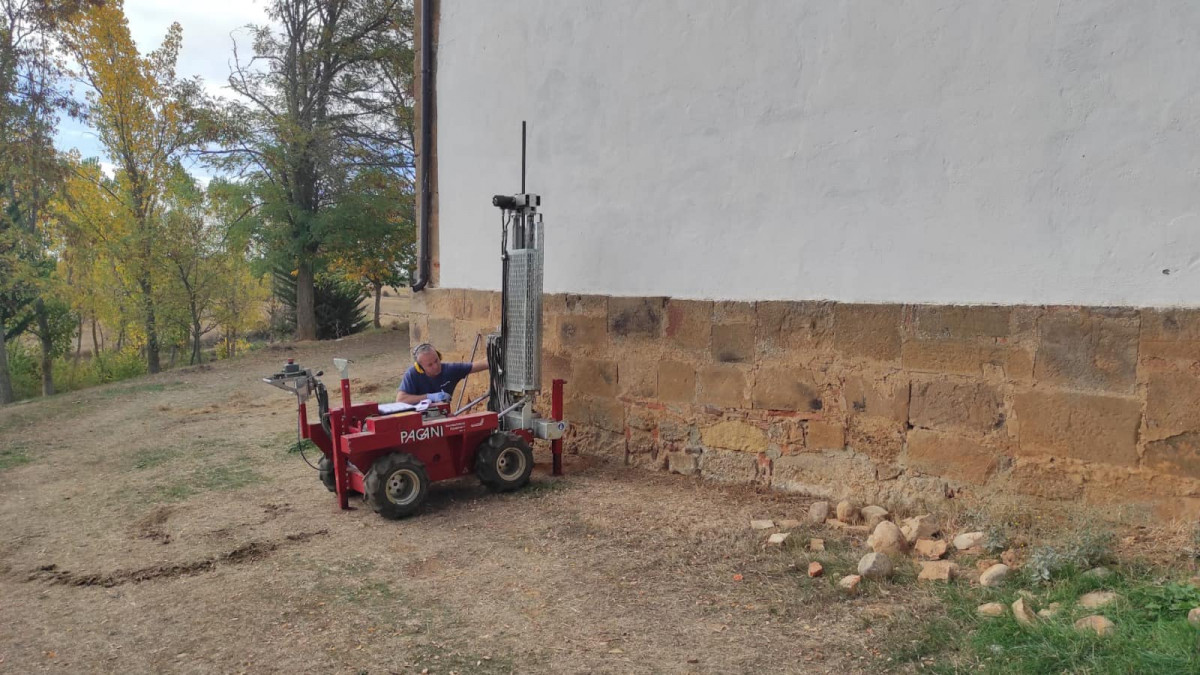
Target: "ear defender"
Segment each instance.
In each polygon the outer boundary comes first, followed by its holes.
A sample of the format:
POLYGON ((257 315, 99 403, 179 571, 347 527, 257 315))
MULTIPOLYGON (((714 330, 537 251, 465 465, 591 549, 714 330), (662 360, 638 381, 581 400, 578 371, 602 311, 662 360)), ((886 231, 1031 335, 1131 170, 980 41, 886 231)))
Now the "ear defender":
MULTIPOLYGON (((428 343, 423 343, 413 348, 412 353, 414 360, 413 366, 417 373, 424 375, 426 373, 417 360, 417 354, 425 347, 433 346, 428 343)), ((435 352, 440 362, 443 358, 441 352, 435 349, 435 352)))

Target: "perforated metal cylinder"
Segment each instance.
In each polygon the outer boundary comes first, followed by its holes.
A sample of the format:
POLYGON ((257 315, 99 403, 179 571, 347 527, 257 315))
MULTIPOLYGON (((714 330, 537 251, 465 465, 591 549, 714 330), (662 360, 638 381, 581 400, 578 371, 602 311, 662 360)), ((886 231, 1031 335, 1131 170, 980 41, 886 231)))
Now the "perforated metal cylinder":
POLYGON ((540 358, 542 343, 541 328, 542 306, 542 269, 541 234, 539 226, 535 239, 538 248, 509 250, 506 306, 507 326, 504 384, 507 391, 524 392, 540 390, 540 358))

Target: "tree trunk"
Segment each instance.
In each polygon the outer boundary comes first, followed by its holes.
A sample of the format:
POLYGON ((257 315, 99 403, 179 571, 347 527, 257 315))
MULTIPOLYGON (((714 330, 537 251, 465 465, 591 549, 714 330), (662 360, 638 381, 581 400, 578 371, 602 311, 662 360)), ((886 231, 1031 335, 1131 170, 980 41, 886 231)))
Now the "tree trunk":
POLYGON ((310 262, 301 262, 297 269, 296 290, 296 340, 317 340, 317 325, 315 313, 315 301, 314 274, 310 262))
POLYGON ((192 347, 191 364, 195 365, 202 362, 201 349, 201 327, 199 319, 193 316, 193 325, 192 332, 193 336, 192 347))
POLYGON ((84 318, 82 313, 80 313, 77 325, 77 342, 76 351, 74 357, 74 365, 77 366, 81 358, 81 354, 83 337, 84 318))
POLYGON ((93 346, 93 352, 92 356, 93 360, 98 359, 100 356, 101 345, 97 338, 97 321, 94 313, 91 319, 91 330, 93 346))
POLYGON ((15 397, 13 392, 10 375, 8 367, 7 350, 5 340, 5 332, 2 324, 0 324, 0 405, 5 404, 12 403, 15 397))
POLYGON ((43 300, 40 298, 35 301, 35 312, 38 325, 41 357, 42 395, 49 396, 54 394, 52 351, 53 349, 52 336, 49 329, 48 314, 43 300))
POLYGON ((381 323, 380 319, 381 315, 381 300, 382 282, 374 282, 372 283, 374 290, 374 328, 381 328, 381 323))
POLYGON ((143 302, 146 336, 146 351, 147 365, 149 374, 155 374, 161 371, 159 342, 157 333, 155 308, 151 298, 152 288, 148 279, 143 278, 139 283, 143 297, 143 302))

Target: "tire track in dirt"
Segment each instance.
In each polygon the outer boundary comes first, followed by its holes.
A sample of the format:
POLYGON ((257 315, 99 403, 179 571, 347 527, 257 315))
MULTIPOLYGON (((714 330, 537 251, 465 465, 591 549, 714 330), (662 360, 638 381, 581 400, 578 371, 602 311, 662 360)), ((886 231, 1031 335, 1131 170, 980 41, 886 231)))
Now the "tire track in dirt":
POLYGON ((119 570, 105 574, 94 573, 90 574, 59 570, 55 564, 46 565, 29 572, 26 582, 43 581, 53 585, 113 587, 130 583, 139 583, 157 579, 196 575, 213 570, 220 564, 239 564, 260 560, 283 546, 304 542, 314 537, 328 535, 328 529, 286 535, 283 540, 251 542, 220 555, 189 562, 152 566, 130 570, 119 570))

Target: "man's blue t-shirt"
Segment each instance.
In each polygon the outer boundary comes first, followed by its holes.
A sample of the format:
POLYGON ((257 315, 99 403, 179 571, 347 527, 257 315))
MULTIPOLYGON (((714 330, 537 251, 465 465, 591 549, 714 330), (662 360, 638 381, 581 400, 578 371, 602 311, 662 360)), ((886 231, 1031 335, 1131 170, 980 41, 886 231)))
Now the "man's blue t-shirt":
POLYGON ((423 395, 441 391, 451 395, 457 383, 471 373, 472 363, 458 362, 443 362, 441 371, 435 378, 417 372, 415 367, 410 366, 406 372, 398 390, 413 395, 423 395))

